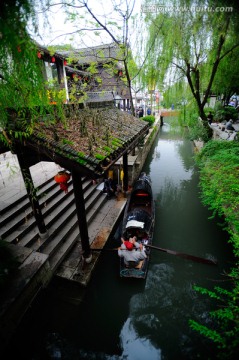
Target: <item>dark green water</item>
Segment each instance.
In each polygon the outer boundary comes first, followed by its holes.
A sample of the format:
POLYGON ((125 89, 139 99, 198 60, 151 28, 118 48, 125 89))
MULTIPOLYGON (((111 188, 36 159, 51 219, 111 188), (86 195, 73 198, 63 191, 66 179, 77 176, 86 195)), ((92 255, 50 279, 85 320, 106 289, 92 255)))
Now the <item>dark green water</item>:
MULTIPOLYGON (((150 174, 153 186, 153 191, 156 202, 156 222, 153 245, 205 258, 218 260, 218 266, 208 265, 194 262, 156 250, 152 250, 148 275, 145 281, 130 281, 119 278, 119 261, 116 252, 106 251, 100 259, 97 270, 85 294, 83 303, 79 301, 80 289, 72 285, 54 282, 40 297, 26 316, 4 359, 10 358, 35 359, 99 360, 104 359, 111 360, 212 359, 216 358, 212 344, 190 329, 188 323, 189 319, 201 321, 205 324, 211 323, 208 313, 213 307, 213 303, 208 298, 197 293, 193 289, 194 284, 212 289, 215 285, 221 285, 224 278, 223 272, 230 268, 232 256, 230 247, 225 244, 229 236, 221 228, 216 220, 209 220, 210 213, 199 201, 198 175, 193 158, 193 145, 165 123, 161 130, 149 155, 143 170, 150 174)), ((110 241, 109 247, 118 245, 119 231, 110 241)))

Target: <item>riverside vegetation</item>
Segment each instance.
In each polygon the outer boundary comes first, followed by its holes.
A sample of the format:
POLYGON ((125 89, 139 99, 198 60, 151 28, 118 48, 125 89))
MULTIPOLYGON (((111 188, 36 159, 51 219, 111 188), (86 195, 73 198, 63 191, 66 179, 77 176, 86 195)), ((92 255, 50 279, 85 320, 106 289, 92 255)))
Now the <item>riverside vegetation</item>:
POLYGON ((210 313, 213 320, 213 329, 190 319, 190 325, 192 328, 213 341, 217 346, 219 351, 217 355, 217 359, 233 359, 238 357, 239 353, 239 273, 238 265, 239 253, 239 172, 239 142, 214 140, 209 140, 200 152, 195 156, 196 162, 199 167, 200 173, 200 181, 201 197, 202 203, 212 211, 212 218, 218 215, 224 220, 224 229, 229 233, 235 257, 235 262, 234 266, 229 273, 225 275, 230 282, 230 290, 218 286, 212 291, 195 286, 195 290, 216 300, 219 307, 210 313))

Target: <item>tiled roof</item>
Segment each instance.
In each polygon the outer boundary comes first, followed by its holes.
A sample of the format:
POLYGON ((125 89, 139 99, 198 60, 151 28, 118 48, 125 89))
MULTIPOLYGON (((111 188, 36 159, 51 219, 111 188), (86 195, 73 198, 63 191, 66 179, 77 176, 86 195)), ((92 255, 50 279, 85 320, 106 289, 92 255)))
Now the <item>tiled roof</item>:
POLYGON ((90 102, 90 103, 94 102, 98 102, 113 101, 115 100, 114 93, 111 91, 100 91, 96 92, 87 92, 87 97, 86 102, 90 102))
POLYGON ((60 50, 56 52, 65 58, 69 58, 74 59, 74 61, 78 63, 78 65, 89 64, 93 62, 104 63, 106 63, 113 60, 114 59, 119 61, 123 60, 123 58, 118 45, 114 43, 103 45, 102 45, 94 47, 85 48, 72 50, 68 51, 62 51, 60 50))
POLYGON ((107 168, 121 157, 123 153, 133 149, 139 140, 147 131, 149 124, 146 122, 114 107, 115 108, 78 109, 75 111, 70 112, 68 107, 68 116, 64 122, 60 121, 45 121, 37 124, 32 135, 27 141, 28 145, 36 151, 45 153, 57 162, 55 158, 62 159, 69 161, 69 167, 77 165, 82 172, 95 174, 97 176, 102 175, 106 168, 107 168))

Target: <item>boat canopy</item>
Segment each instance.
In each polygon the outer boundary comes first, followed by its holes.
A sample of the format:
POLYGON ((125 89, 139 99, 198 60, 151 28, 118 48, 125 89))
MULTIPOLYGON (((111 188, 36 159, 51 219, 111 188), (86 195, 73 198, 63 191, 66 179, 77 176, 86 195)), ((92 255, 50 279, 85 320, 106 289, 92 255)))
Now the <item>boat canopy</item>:
POLYGON ((148 235, 150 231, 152 226, 153 220, 152 216, 146 211, 142 209, 135 209, 130 212, 125 220, 125 230, 136 229, 141 229, 147 233, 148 235))
POLYGON ((126 230, 127 228, 131 228, 131 227, 144 229, 144 222, 142 222, 135 220, 129 220, 126 224, 126 230))
POLYGON ((139 179, 135 182, 131 195, 131 201, 136 198, 140 198, 140 197, 145 199, 147 198, 150 202, 152 199, 152 193, 151 184, 147 181, 139 179))

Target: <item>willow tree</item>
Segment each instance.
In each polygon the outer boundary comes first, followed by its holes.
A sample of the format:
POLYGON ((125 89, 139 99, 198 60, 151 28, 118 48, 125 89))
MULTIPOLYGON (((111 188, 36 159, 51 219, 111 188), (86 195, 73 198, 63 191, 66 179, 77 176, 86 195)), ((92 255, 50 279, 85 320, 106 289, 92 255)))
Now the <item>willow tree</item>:
POLYGON ((197 105, 199 116, 204 120, 206 120, 204 109, 210 95, 213 83, 220 64, 222 60, 239 47, 239 34, 235 31, 234 24, 237 14, 234 13, 232 7, 225 7, 217 9, 219 2, 205 1, 202 7, 202 1, 196 0, 183 0, 167 1, 167 6, 162 6, 161 1, 152 1, 146 0, 143 7, 145 14, 145 20, 148 25, 148 47, 152 47, 152 51, 154 59, 154 66, 158 68, 162 75, 170 81, 176 82, 183 79, 187 82, 197 105))
POLYGON ((39 116, 39 107, 44 106, 48 101, 46 95, 44 80, 37 56, 37 49, 29 34, 28 28, 29 22, 37 32, 37 23, 35 9, 35 0, 7 0, 0 3, 0 56, 1 60, 0 71, 0 144, 8 148, 12 146, 15 138, 27 136, 31 133, 34 117, 39 116), (26 111, 21 111, 21 115, 18 113, 20 109, 26 111), (38 106, 38 109, 36 113, 36 106, 38 106))
POLYGON ((221 98, 226 105, 228 104, 231 97, 235 94, 239 94, 239 72, 237 71, 238 65, 239 52, 239 48, 237 48, 222 60, 219 65, 218 70, 216 74, 212 88, 213 93, 220 95, 221 98))

